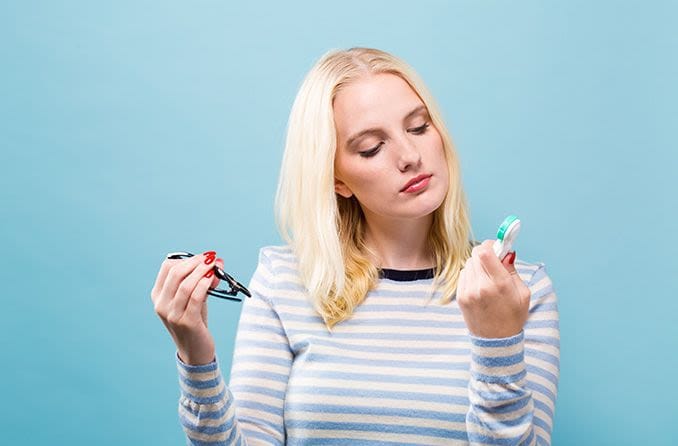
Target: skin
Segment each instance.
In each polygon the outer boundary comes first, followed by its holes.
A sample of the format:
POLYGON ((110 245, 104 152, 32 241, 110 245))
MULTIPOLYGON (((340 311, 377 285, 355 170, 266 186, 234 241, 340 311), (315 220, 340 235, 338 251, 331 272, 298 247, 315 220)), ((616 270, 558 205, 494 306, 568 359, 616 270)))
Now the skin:
POLYGON ((162 263, 153 288, 151 292, 151 297, 155 311, 171 335, 176 345, 180 359, 186 364, 197 365, 210 363, 215 357, 215 345, 213 337, 208 329, 207 294, 208 288, 215 288, 220 280, 214 276, 205 279, 204 275, 216 265, 223 269, 224 263, 221 258, 210 264, 205 263, 207 256, 203 254, 186 259, 173 260, 168 258, 162 263))
MULTIPOLYGON (((406 269, 428 268, 433 266, 433 258, 426 248, 426 242, 433 219, 432 214, 442 203, 449 186, 443 144, 439 133, 433 125, 421 99, 403 79, 391 74, 368 75, 345 86, 337 93, 333 105, 337 142, 335 158, 335 192, 344 197, 356 196, 366 218, 366 244, 379 256, 375 261, 383 268, 406 269), (432 174, 428 187, 418 193, 407 194, 400 191, 411 178, 423 174, 432 174), (376 130, 355 140, 352 135, 362 134, 365 129, 376 130), (424 109, 414 114, 409 113, 420 107, 424 109)), ((522 330, 528 315, 530 292, 509 260, 513 253, 500 261, 492 250, 493 240, 486 240, 480 245, 475 247, 461 272, 457 293, 457 300, 471 334, 487 338, 501 338, 516 335, 522 330)))
MULTIPOLYGON (((426 250, 426 242, 432 222, 432 214, 443 202, 449 183, 442 140, 419 97, 401 78, 388 74, 368 76, 348 84, 337 93, 333 105, 337 138, 337 149, 335 157, 335 192, 345 197, 355 196, 363 209, 367 223, 366 238, 369 247, 377 254, 376 263, 384 268, 405 269, 429 268, 433 266, 432 254, 426 250), (416 193, 407 194, 400 191, 407 182, 420 174, 432 174, 427 188, 416 193), (378 130, 348 144, 352 136, 369 127, 378 130), (362 156, 377 145, 372 157, 362 156)), ((210 363, 215 357, 215 344, 207 323, 207 290, 217 286, 219 281, 216 277, 204 278, 205 274, 216 264, 222 268, 224 264, 221 258, 210 264, 205 263, 207 256, 203 254, 186 259, 163 261, 150 294, 154 309, 174 340, 181 360, 187 364, 198 365, 210 363)), ((530 292, 506 257, 501 263, 492 250, 492 240, 486 240, 474 249, 461 272, 457 292, 457 300, 471 334, 487 338, 500 338, 519 334, 527 320, 530 292)))
POLYGON ((492 248, 494 240, 486 240, 472 250, 472 255, 466 262, 460 274, 457 290, 457 300, 470 333, 476 336, 486 338, 503 338, 513 336, 520 333, 524 326, 528 316, 531 293, 529 289, 518 275, 513 264, 509 260, 510 256, 515 258, 515 252, 510 253, 501 261, 497 258, 492 248))
POLYGON ((335 158, 335 191, 343 197, 355 196, 362 207, 367 223, 366 236, 367 244, 379 255, 379 266, 399 269, 427 268, 433 266, 433 257, 424 247, 433 218, 432 214, 441 204, 448 189, 448 176, 442 140, 438 131, 432 124, 425 105, 414 91, 400 77, 388 74, 367 76, 344 87, 337 93, 333 104, 337 143, 335 158), (413 178, 422 174, 432 174, 427 189, 416 193, 404 193, 400 190, 413 178), (351 141, 352 137, 366 129, 376 129, 375 132, 351 141))

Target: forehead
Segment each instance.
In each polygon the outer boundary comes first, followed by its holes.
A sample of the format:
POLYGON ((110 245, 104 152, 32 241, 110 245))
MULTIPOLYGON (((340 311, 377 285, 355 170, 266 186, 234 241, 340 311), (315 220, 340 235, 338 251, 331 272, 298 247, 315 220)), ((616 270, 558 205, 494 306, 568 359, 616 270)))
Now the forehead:
POLYGON ((362 128, 366 126, 380 125, 393 120, 401 121, 404 116, 416 107, 424 104, 408 83, 398 76, 391 74, 378 74, 363 77, 346 85, 336 94, 333 106, 335 118, 335 124, 339 133, 348 132, 362 128))

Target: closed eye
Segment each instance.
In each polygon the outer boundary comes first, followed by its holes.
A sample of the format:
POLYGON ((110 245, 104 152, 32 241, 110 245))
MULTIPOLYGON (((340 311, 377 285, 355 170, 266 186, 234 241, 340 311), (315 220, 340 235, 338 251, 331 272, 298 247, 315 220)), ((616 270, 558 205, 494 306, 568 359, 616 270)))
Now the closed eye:
POLYGON ((421 126, 407 130, 411 133, 417 135, 425 133, 428 128, 430 125, 430 123, 426 123, 421 126))
MULTIPOLYGON (((370 149, 363 151, 359 152, 360 156, 367 158, 371 157, 377 154, 384 143, 383 141, 376 146, 370 149)), ((408 133, 409 132, 415 135, 419 135, 423 134, 427 131, 430 126, 428 122, 418 127, 408 129, 408 133)))
POLYGON ((367 158, 374 156, 379 151, 381 147, 384 143, 380 142, 378 145, 368 150, 359 152, 360 156, 367 158))

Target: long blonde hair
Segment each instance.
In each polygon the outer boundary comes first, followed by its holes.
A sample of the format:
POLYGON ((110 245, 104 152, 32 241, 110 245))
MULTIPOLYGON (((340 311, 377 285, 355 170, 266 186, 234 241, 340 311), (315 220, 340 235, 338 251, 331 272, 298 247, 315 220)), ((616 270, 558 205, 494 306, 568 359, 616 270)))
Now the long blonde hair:
POLYGON ((434 212, 428 247, 435 258, 434 288, 442 291, 441 303, 449 303, 453 298, 460 271, 471 252, 469 241, 472 234, 466 200, 462 187, 459 160, 436 103, 421 79, 405 62, 386 52, 369 48, 353 48, 346 50, 332 50, 321 57, 304 79, 291 109, 276 198, 276 217, 281 236, 291 247, 297 258, 300 277, 314 307, 323 319, 328 329, 348 318, 378 281, 380 272, 370 259, 364 240, 365 218, 358 202, 354 197, 347 199, 334 192, 334 163, 336 143, 333 109, 333 99, 343 86, 369 74, 389 73, 402 77, 419 96, 427 108, 432 122, 442 137, 449 176, 449 189, 441 206, 434 212))

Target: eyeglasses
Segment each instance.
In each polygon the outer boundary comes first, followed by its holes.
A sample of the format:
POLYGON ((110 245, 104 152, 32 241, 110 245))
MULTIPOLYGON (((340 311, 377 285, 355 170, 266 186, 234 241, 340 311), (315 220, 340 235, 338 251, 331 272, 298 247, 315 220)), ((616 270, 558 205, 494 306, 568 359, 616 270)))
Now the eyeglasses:
MULTIPOLYGON (((229 290, 210 288, 206 294, 223 299, 240 302, 243 300, 238 297, 233 297, 240 293, 244 293, 247 297, 251 297, 250 291, 244 286, 227 273, 217 266, 215 265, 213 269, 215 274, 219 279, 227 282, 231 289, 229 290)), ((187 252, 175 252, 167 254, 167 259, 183 259, 193 257, 194 254, 187 252)))

